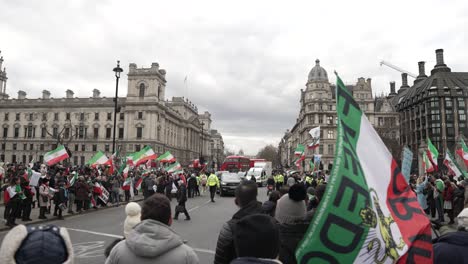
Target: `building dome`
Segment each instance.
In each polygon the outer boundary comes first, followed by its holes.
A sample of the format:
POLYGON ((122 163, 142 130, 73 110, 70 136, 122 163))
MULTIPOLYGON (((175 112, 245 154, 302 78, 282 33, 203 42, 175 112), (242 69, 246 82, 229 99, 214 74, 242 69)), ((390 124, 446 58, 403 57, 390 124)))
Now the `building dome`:
POLYGON ((316 62, 316 64, 311 70, 308 76, 308 82, 328 82, 328 76, 326 70, 320 66, 320 60, 318 59, 314 62, 316 62))

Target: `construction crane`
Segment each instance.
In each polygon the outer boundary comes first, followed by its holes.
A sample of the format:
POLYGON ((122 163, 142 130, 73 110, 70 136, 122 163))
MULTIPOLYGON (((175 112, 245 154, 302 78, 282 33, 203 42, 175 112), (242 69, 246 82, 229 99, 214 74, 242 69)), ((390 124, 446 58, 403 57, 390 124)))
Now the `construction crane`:
POLYGON ((416 75, 411 73, 396 66, 388 62, 382 60, 380 63, 380 66, 384 65, 393 69, 402 73, 404 73, 409 74, 407 75, 414 78, 418 78, 417 77, 416 75))

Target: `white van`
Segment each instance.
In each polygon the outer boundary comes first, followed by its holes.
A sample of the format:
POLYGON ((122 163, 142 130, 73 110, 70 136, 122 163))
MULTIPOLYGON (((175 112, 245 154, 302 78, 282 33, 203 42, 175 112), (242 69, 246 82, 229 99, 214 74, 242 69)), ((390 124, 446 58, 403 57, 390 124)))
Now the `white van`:
POLYGON ((262 161, 260 162, 256 162, 253 167, 249 169, 245 178, 250 181, 252 177, 255 177, 256 183, 260 186, 266 185, 266 182, 269 177, 272 176, 272 162, 266 161, 262 161))

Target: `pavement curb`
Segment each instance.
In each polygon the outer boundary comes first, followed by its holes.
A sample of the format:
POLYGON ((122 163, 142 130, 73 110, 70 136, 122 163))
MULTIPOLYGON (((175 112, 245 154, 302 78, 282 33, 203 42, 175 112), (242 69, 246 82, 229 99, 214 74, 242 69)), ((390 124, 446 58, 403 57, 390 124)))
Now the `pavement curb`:
MULTIPOLYGON (((64 215, 64 220, 60 220, 55 217, 50 218, 46 219, 37 219, 27 223, 21 223, 24 225, 28 226, 30 225, 44 223, 54 221, 63 221, 67 218, 74 216, 91 214, 95 212, 96 212, 113 208, 117 208, 113 206, 108 206, 106 207, 102 207, 96 210, 97 209, 90 209, 87 211, 83 212, 80 214, 77 213, 64 215)), ((0 227, 0 232, 11 230, 12 228, 8 226, 4 226, 0 227)), ((139 202, 144 200, 144 198, 140 198, 132 201, 130 202, 139 202)), ((120 205, 125 205, 129 203, 124 202, 120 205)))

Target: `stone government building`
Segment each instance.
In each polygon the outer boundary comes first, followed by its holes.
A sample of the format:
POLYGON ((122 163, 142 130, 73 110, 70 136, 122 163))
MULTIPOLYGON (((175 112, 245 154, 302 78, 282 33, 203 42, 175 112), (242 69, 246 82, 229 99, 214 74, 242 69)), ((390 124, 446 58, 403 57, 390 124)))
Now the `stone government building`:
MULTIPOLYGON (((71 164, 82 165, 100 150, 110 156, 112 149, 114 106, 114 98, 102 97, 97 89, 93 90, 92 98, 76 98, 72 90, 66 90, 64 98, 54 98, 49 91, 44 90, 40 99, 27 98, 26 92, 19 90, 17 98, 10 98, 6 91, 6 70, 0 70, 0 124, 1 129, 0 140, 0 161, 27 163, 33 159, 42 162, 44 153, 55 148, 60 137, 72 153, 71 164)), ((159 68, 159 63, 152 63, 151 68, 137 68, 137 64, 129 63, 127 96, 117 100, 120 110, 117 114, 116 129, 116 148, 120 146, 122 154, 138 151, 146 145, 150 145, 158 155, 169 151, 184 165, 188 165, 190 161, 199 158, 200 154, 214 166, 223 161, 224 145, 222 135, 211 127, 212 120, 210 112, 198 113, 197 107, 187 99, 180 97, 173 97, 170 101, 165 98, 166 82, 166 71, 159 68)), ((0 58, 0 69, 4 61, 0 58)))
MULTIPOLYGON (((322 161, 323 169, 328 170, 332 166, 336 147, 337 125, 335 85, 330 83, 328 78, 327 71, 320 66, 320 61, 316 59, 316 64, 311 70, 308 76, 305 90, 301 89, 300 106, 299 114, 295 124, 292 128, 287 130, 279 144, 279 153, 282 166, 291 166, 295 158, 294 153, 297 144, 307 145, 311 143, 310 128, 321 126, 320 145, 316 150, 314 154, 311 150, 306 150, 306 158, 304 164, 308 164, 315 154, 322 154, 322 161)), ((399 121, 398 114, 391 102, 392 98, 396 96, 395 87, 395 83, 391 83, 390 92, 388 96, 373 97, 372 84, 370 77, 367 79, 360 77, 355 84, 346 86, 362 109, 370 121, 390 148, 394 148, 396 153, 399 140, 399 121)), ((309 166, 305 166, 305 170, 309 170, 309 166)))
MULTIPOLYGON (((403 78, 403 84, 395 97, 393 98, 392 103, 400 114, 401 126, 401 144, 408 146, 421 160, 422 150, 426 148, 426 138, 429 137, 434 145, 438 148, 439 152, 438 164, 441 164, 445 156, 447 149, 454 153, 454 149, 460 137, 468 138, 467 108, 468 100, 468 72, 454 72, 445 64, 443 50, 438 48, 436 51, 436 64, 428 77, 425 72, 425 62, 418 62, 419 74, 411 87, 407 83, 406 74, 402 74, 403 78)), ((419 171, 422 172, 422 164, 419 162, 419 171)), ((413 162, 414 168, 418 163, 413 162)), ((454 156, 458 160, 458 154, 454 156)), ((460 165, 464 162, 458 162, 460 165)))
MULTIPOLYGON (((436 54, 436 64, 428 77, 425 72, 425 65, 422 61, 418 63, 419 73, 411 87, 408 83, 408 73, 402 73, 402 84, 396 93, 395 82, 390 82, 390 93, 386 96, 372 97, 371 79, 359 78, 355 85, 345 85, 351 92, 358 103, 395 158, 399 160, 403 146, 408 146, 414 154, 412 172, 422 171, 421 157, 422 150, 426 148, 426 140, 428 136, 439 151, 439 164, 442 164, 447 148, 453 153, 459 137, 468 138, 467 108, 468 100, 468 72, 454 72, 444 63, 443 49, 437 49, 436 54)), ((292 128, 287 130, 280 142, 279 148, 282 165, 291 165, 295 157, 293 153, 298 143, 309 144, 311 138, 307 133, 312 127, 321 126, 320 149, 315 152, 322 154, 322 161, 325 170, 332 163, 336 140, 336 108, 335 89, 334 85, 329 83, 327 73, 316 60, 316 65, 309 73, 305 91, 301 89, 300 110, 296 123, 292 128)), ((313 153, 308 149, 305 164, 312 158, 313 153)), ((454 155, 457 160, 459 155, 454 155)))

